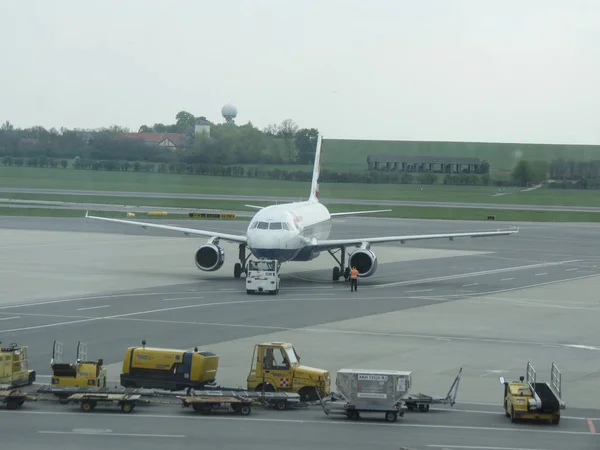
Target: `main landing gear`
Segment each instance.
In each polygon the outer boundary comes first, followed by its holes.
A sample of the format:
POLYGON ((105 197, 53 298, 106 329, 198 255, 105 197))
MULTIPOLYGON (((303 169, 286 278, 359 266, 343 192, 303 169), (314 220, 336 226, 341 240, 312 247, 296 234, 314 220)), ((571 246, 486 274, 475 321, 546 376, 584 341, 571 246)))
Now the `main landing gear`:
POLYGON ((344 246, 336 251, 328 250, 329 254, 334 258, 339 265, 333 268, 332 279, 333 281, 337 281, 343 276, 346 282, 349 280, 350 274, 350 267, 345 267, 346 263, 346 250, 344 246), (339 259, 336 257, 336 253, 340 253, 341 255, 339 259))
POLYGON ((246 264, 250 256, 246 257, 246 244, 239 244, 239 262, 234 265, 234 278, 240 278, 242 273, 247 274, 246 264))

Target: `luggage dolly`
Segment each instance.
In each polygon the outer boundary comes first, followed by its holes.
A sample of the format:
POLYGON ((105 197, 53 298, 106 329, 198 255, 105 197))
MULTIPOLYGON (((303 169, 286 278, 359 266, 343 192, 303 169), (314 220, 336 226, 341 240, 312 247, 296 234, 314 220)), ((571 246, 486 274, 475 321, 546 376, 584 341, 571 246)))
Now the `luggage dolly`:
POLYGON ((110 404, 117 403, 123 413, 131 413, 135 407, 142 395, 120 394, 78 393, 70 396, 66 399, 66 403, 71 402, 80 404, 80 409, 84 412, 90 412, 96 407, 98 403, 108 403, 110 404))
POLYGON ((386 421, 391 423, 396 422, 398 417, 403 417, 405 412, 400 410, 401 402, 396 402, 390 407, 375 408, 371 407, 362 408, 348 402, 340 396, 332 392, 329 400, 325 400, 317 393, 320 403, 326 415, 344 415, 351 420, 356 420, 360 419, 362 413, 384 413, 386 421))
POLYGON ((27 398, 27 394, 19 390, 12 388, 0 388, 0 398, 2 402, 8 410, 15 410, 20 408, 24 403, 27 398))
POLYGON ((408 410, 413 411, 418 410, 422 412, 428 412, 431 404, 442 404, 454 406, 459 386, 462 370, 462 366, 457 375, 446 396, 447 397, 439 397, 431 396, 420 393, 414 395, 410 394, 402 399, 403 404, 404 403, 408 410))
POLYGON ((195 412, 206 414, 223 407, 229 407, 236 413, 246 416, 250 414, 251 412, 252 399, 236 395, 219 396, 215 395, 201 395, 185 396, 179 397, 182 402, 182 407, 192 407, 195 412))

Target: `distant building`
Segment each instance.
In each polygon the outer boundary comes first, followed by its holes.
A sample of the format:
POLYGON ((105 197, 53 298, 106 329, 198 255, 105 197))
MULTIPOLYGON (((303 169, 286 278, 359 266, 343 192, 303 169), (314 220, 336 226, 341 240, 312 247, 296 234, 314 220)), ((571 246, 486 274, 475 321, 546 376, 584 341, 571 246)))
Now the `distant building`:
POLYGON ((158 133, 149 132, 145 133, 124 133, 119 136, 119 138, 124 139, 141 141, 145 144, 151 145, 155 145, 169 148, 173 150, 189 147, 193 141, 190 135, 183 133, 158 133))
POLYGON ((415 156, 387 155, 369 155, 367 159, 368 169, 380 171, 421 172, 442 173, 481 173, 483 168, 482 162, 479 158, 465 157, 437 157, 415 156))
POLYGON ((212 125, 214 125, 203 116, 202 116, 196 119, 194 131, 196 135, 204 133, 208 136, 210 136, 210 131, 212 125))

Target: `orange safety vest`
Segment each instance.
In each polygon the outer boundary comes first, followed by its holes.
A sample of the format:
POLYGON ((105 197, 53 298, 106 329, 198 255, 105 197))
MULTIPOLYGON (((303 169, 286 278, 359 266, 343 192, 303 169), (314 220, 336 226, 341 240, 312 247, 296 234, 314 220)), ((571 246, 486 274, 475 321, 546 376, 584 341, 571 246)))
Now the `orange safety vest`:
POLYGON ((351 278, 353 279, 357 279, 358 277, 358 270, 354 269, 351 272, 351 278))

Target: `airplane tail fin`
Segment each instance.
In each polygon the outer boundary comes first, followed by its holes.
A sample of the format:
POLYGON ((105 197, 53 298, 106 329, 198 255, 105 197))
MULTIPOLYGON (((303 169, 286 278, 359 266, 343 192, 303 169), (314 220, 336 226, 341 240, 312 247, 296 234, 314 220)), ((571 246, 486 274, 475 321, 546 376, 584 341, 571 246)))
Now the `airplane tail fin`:
POLYGON ((314 164, 310 196, 309 201, 319 201, 319 185, 318 183, 320 171, 321 148, 322 144, 322 137, 320 134, 318 137, 314 164))

